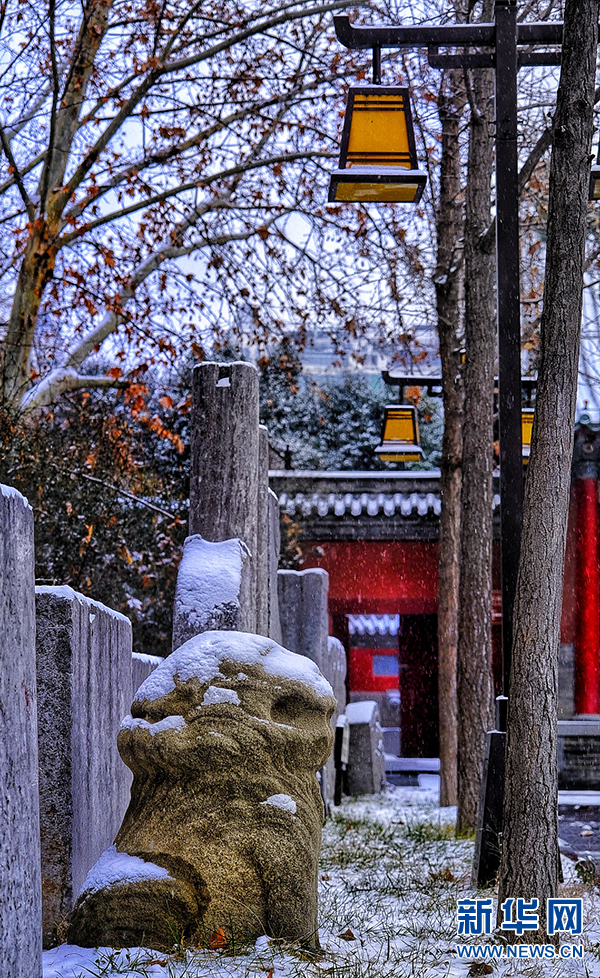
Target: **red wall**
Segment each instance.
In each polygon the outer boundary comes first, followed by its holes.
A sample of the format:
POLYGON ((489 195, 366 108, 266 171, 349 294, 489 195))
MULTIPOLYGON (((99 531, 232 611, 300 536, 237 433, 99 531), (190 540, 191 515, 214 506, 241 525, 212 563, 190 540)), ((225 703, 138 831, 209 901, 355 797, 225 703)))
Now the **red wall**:
POLYGON ((438 543, 428 541, 397 541, 391 542, 357 541, 316 542, 304 543, 302 568, 321 567, 329 572, 329 611, 333 614, 435 614, 437 610, 437 577, 438 543))
MULTIPOLYGON (((390 690, 399 688, 399 675, 382 676, 373 674, 373 655, 381 655, 392 654, 398 657, 397 643, 395 648, 388 649, 376 648, 350 647, 348 655, 348 679, 350 691, 371 692, 378 692, 383 693, 390 690)), ((390 640, 390 645, 395 641, 393 636, 390 640)))
MULTIPOLYGON (((317 542, 303 542, 302 568, 321 567, 329 572, 329 609, 331 614, 437 614, 437 574, 438 544, 434 541, 396 541, 392 542, 356 541, 317 542)), ((576 509, 572 492, 572 504, 570 508, 565 561, 561 634, 561 643, 575 642, 577 610, 576 597, 576 558, 577 548, 576 509)), ((499 624, 500 575, 499 570, 499 545, 495 541, 494 552, 495 623, 499 624)))

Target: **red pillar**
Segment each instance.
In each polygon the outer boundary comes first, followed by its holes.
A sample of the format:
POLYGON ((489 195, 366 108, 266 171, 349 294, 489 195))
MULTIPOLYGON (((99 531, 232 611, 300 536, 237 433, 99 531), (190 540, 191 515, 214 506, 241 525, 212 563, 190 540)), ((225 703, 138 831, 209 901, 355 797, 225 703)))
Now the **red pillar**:
POLYGON ((600 714, 600 587, 598 485, 596 478, 585 477, 576 479, 577 520, 577 623, 575 653, 575 677, 574 706, 576 714, 600 714))

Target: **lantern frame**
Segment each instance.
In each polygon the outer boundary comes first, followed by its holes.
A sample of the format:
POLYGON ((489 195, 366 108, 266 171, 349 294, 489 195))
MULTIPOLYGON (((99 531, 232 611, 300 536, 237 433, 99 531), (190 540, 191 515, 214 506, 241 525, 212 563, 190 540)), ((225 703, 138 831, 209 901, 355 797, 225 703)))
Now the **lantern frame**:
POLYGON ((419 428, 416 408, 409 404, 392 404, 386 405, 381 440, 381 444, 375 449, 375 453, 384 461, 401 462, 421 462, 424 458, 424 453, 420 446, 419 428), (386 430, 393 422, 393 412, 400 412, 400 411, 409 413, 412 423, 412 442, 404 439, 385 438, 386 430))
POLYGON ((528 463, 530 455, 532 430, 535 411, 534 407, 524 407, 522 410, 522 452, 524 465, 528 463))
POLYGON ((413 122, 408 88, 399 86, 353 86, 349 91, 341 142, 339 167, 331 173, 328 199, 328 203, 354 202, 359 203, 385 203, 396 202, 417 203, 421 198, 427 179, 426 173, 418 168, 413 122), (387 102, 377 106, 375 96, 397 97, 402 107, 395 109, 403 114, 408 146, 407 151, 387 151, 375 150, 349 151, 352 122, 355 111, 394 111, 394 106, 387 102), (357 189, 342 197, 344 185, 356 185, 357 189), (362 97, 366 98, 367 105, 360 105, 362 97), (373 102, 368 102, 369 96, 373 96, 373 102))

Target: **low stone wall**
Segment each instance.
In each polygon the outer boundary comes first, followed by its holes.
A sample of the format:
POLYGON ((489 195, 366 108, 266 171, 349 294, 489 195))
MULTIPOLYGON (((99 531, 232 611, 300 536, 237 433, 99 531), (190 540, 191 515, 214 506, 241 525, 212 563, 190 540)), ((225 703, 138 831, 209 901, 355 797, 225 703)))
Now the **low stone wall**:
POLYGON ((121 719, 128 713, 133 694, 131 624, 127 618, 65 586, 36 588, 39 755, 43 925, 44 941, 50 941, 70 910, 87 873, 102 851, 112 843, 129 801, 131 775, 119 757, 116 741, 121 719))
POLYGON ((40 865, 36 691, 33 513, 26 499, 11 487, 0 486, 0 742, 2 746, 0 753, 0 974, 5 978, 40 978, 42 971, 40 865))

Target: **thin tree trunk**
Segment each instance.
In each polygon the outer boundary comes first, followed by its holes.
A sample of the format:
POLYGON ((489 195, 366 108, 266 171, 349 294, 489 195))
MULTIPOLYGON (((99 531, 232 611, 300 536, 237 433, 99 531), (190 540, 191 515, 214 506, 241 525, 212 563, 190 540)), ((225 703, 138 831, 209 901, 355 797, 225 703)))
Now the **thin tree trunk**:
POLYGON ((550 174, 546 269, 541 334, 541 353, 531 456, 525 486, 524 517, 514 621, 512 670, 509 697, 506 781, 499 903, 509 897, 540 900, 540 932, 527 934, 527 941, 545 940, 545 901, 556 894, 558 838, 557 811, 557 659, 560 631, 563 572, 576 400, 583 285, 583 276, 599 12, 599 0, 565 0, 561 74, 553 126, 553 147, 550 174))
MULTIPOLYGON (((473 831, 476 823, 486 735, 492 724, 494 696, 491 659, 492 569, 492 468, 494 367, 496 344, 494 293, 495 267, 493 252, 486 243, 486 233, 491 221, 491 183, 494 161, 492 130, 494 78, 491 70, 479 70, 472 73, 468 92, 471 109, 465 216, 465 326, 464 409, 458 659, 457 676, 458 702, 458 807, 457 826, 460 831, 473 831)), ((493 2, 485 0, 482 17, 489 20, 493 12, 493 2)))
POLYGON ((440 196, 437 220, 437 258, 435 278, 439 341, 443 388, 444 424, 441 465, 441 504, 438 576, 438 702, 439 706, 440 804, 444 806, 456 805, 457 796, 457 701, 456 678, 458 622, 462 436, 462 387, 460 345, 461 309, 461 255, 463 232, 463 206, 461 200, 461 170, 459 131, 465 104, 463 71, 452 70, 443 74, 438 97, 438 112, 442 128, 441 139, 440 196))

